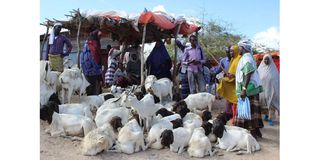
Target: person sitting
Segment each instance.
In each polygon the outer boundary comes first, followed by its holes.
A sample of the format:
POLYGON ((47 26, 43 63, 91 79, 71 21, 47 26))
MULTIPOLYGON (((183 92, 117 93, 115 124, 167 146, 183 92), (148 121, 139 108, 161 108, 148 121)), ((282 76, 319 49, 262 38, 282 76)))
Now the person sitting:
POLYGON ((137 45, 135 45, 135 46, 128 49, 129 55, 129 60, 126 67, 127 76, 131 85, 135 84, 136 85, 140 85, 141 75, 141 62, 139 57, 140 47, 137 45))

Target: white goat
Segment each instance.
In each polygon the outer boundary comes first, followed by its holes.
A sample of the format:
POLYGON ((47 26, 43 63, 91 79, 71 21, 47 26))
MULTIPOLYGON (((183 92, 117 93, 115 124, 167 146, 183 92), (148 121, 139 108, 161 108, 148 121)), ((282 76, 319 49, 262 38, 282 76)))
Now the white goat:
POLYGON ((80 97, 80 101, 79 101, 80 103, 90 105, 96 107, 98 109, 104 102, 104 98, 103 96, 95 95, 91 95, 89 96, 82 96, 80 97))
POLYGON ((113 130, 112 126, 108 123, 104 124, 104 125, 93 130, 86 135, 82 142, 82 154, 85 155, 95 155, 101 151, 110 149, 115 142, 117 137, 113 130))
POLYGON ((145 80, 145 88, 147 92, 148 90, 149 89, 150 89, 152 83, 158 79, 153 75, 148 75, 145 80))
POLYGON ((201 127, 202 123, 202 121, 201 117, 197 114, 190 112, 188 113, 187 113, 185 117, 182 119, 185 126, 186 123, 193 123, 195 128, 201 127))
POLYGON ((85 93, 86 88, 91 84, 86 80, 86 79, 83 73, 77 68, 74 68, 70 69, 65 69, 63 72, 59 77, 59 81, 62 87, 62 93, 61 91, 62 97, 62 103, 65 103, 65 97, 67 94, 67 103, 70 103, 71 101, 71 97, 74 91, 79 90, 79 92, 80 96, 85 93), (67 91, 68 93, 66 94, 65 92, 67 91))
POLYGON ((147 94, 139 101, 135 95, 128 95, 127 99, 124 102, 127 107, 133 107, 138 113, 140 118, 139 120, 141 125, 143 119, 145 123, 143 124, 146 124, 147 131, 149 130, 151 126, 150 125, 152 119, 156 112, 159 110, 158 106, 155 105, 153 96, 151 94, 147 94))
POLYGON ((96 111, 96 109, 95 107, 91 105, 83 104, 72 103, 70 104, 63 104, 59 105, 59 113, 62 114, 67 114, 80 115, 85 116, 93 120, 94 119, 94 115, 96 111))
POLYGON ((52 123, 51 123, 49 128, 46 132, 51 134, 51 136, 81 136, 86 135, 92 130, 96 128, 96 126, 92 119, 89 118, 81 115, 63 114, 59 114, 55 112, 54 112, 52 116, 52 123))
MULTIPOLYGON (((191 94, 183 100, 186 104, 189 110, 194 111, 196 114, 196 109, 204 109, 207 107, 209 108, 207 109, 211 112, 213 104, 215 100, 215 96, 209 93, 203 92, 201 93, 191 94)), ((182 102, 177 102, 180 103, 182 102)))
POLYGON ((187 147, 193 132, 194 128, 194 124, 193 123, 189 123, 191 124, 184 126, 186 127, 180 127, 173 130, 173 134, 174 140, 172 144, 170 146, 170 151, 174 152, 178 152, 179 156, 180 155, 183 153, 184 149, 184 147, 187 147))
POLYGON ((256 151, 260 150, 260 146, 258 142, 256 140, 250 133, 248 130, 235 126, 225 126, 226 130, 223 130, 223 134, 222 138, 218 138, 218 144, 214 147, 217 147, 221 149, 224 149, 229 152, 230 151, 240 151, 238 152, 239 154, 246 153, 252 153, 256 151), (245 150, 246 151, 241 151, 241 150, 245 150))
POLYGON ((145 90, 149 91, 147 92, 151 92, 158 97, 159 97, 160 101, 160 103, 163 103, 163 98, 166 96, 170 95, 170 101, 172 101, 173 95, 172 90, 173 84, 171 80, 167 78, 162 78, 160 79, 155 81, 151 83, 150 88, 145 90))
POLYGON ((205 132, 203 128, 201 127, 197 128, 195 128, 193 133, 189 142, 188 153, 190 157, 194 157, 201 158, 207 155, 213 156, 213 152, 211 150, 212 147, 209 139, 205 134, 205 132))
POLYGON ((146 147, 147 149, 151 144, 151 148, 155 149, 159 149, 163 148, 163 145, 161 144, 160 137, 162 132, 166 129, 173 130, 173 126, 171 122, 167 119, 161 119, 158 123, 154 124, 151 128, 146 139, 147 144, 146 147))
POLYGON ((127 154, 131 154, 135 152, 139 152, 141 147, 143 151, 146 149, 144 142, 143 133, 142 129, 139 125, 136 119, 133 119, 128 122, 128 123, 124 125, 124 127, 120 129, 118 137, 118 141, 117 141, 115 146, 115 150, 108 150, 111 152, 122 152, 127 154))
MULTIPOLYGON (((117 116, 121 118, 121 122, 122 124, 126 124, 128 122, 129 114, 129 109, 128 109, 124 107, 119 107, 117 108, 107 108, 99 112, 97 112, 95 119, 95 121, 98 127, 102 126, 106 123, 109 123, 113 117, 117 116)), ((98 110, 99 111, 101 108, 98 109, 98 110)))

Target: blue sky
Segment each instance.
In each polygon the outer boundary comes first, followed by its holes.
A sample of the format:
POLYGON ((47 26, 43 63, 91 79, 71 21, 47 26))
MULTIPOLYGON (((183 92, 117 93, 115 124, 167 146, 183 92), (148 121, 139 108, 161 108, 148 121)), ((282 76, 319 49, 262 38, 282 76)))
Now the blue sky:
POLYGON ((64 18, 64 14, 68 14, 70 10, 78 8, 81 10, 94 10, 101 11, 120 10, 129 13, 141 13, 145 7, 150 10, 157 6, 162 5, 168 13, 172 13, 176 15, 182 15, 196 17, 202 20, 202 13, 206 13, 204 18, 205 22, 209 20, 214 20, 222 24, 232 24, 235 33, 241 33, 249 38, 253 38, 257 34, 261 32, 266 32, 271 27, 279 29, 279 12, 280 14, 279 0, 185 0, 181 1, 175 0, 134 0, 79 0, 40 0, 40 22, 44 22, 46 18, 52 19, 53 18, 59 19, 64 18))

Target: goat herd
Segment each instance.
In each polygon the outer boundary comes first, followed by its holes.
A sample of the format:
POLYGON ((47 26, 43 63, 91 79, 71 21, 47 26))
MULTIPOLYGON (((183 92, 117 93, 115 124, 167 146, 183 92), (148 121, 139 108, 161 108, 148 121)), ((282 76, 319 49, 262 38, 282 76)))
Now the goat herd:
POLYGON ((113 86, 110 93, 103 93, 99 95, 89 96, 84 95, 86 88, 89 84, 80 69, 76 67, 64 69, 63 73, 51 71, 49 61, 40 61, 40 119, 47 121, 50 125, 46 132, 53 136, 59 136, 81 140, 81 149, 83 155, 96 155, 104 151, 130 154, 141 151, 144 151, 149 148, 160 149, 167 147, 173 152, 177 152, 180 156, 186 148, 190 157, 197 157, 212 156, 218 151, 214 148, 224 149, 228 151, 238 151, 238 153, 251 153, 255 151, 260 150, 260 146, 248 130, 234 126, 225 125, 230 118, 224 113, 219 113, 217 117, 212 118, 211 109, 215 100, 215 96, 209 93, 203 93, 191 94, 186 98, 177 102, 172 101, 173 96, 172 91, 173 86, 171 80, 164 78, 158 80, 152 75, 147 77, 143 86, 132 86, 128 88, 121 88, 113 86), (80 96, 79 103, 71 103, 71 96, 76 90, 80 96))

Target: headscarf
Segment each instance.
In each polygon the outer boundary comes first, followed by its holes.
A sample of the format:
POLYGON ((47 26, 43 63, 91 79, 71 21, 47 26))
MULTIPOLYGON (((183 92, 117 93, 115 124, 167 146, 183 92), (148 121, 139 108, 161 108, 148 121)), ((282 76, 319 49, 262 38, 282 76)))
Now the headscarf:
POLYGON ((264 92, 260 93, 260 101, 263 105, 269 107, 267 108, 273 107, 279 111, 280 108, 279 107, 280 85, 279 81, 280 81, 279 73, 270 54, 265 54, 267 55, 264 55, 263 59, 258 68, 258 72, 261 80, 262 86, 264 88, 264 92), (264 61, 265 58, 269 58, 269 65, 266 65, 264 61))
POLYGON ((93 58, 95 62, 96 63, 100 65, 101 63, 101 57, 100 48, 101 50, 100 37, 99 39, 98 34, 100 30, 97 29, 97 30, 92 31, 89 35, 88 42, 87 40, 91 55, 93 58))
POLYGON ((53 27, 50 34, 49 40, 49 44, 52 45, 53 44, 55 35, 54 34, 54 28, 57 26, 62 26, 62 24, 58 22, 56 22, 53 27))
POLYGON ((230 73, 234 75, 235 75, 237 68, 238 63, 241 57, 239 49, 240 48, 236 45, 231 46, 234 48, 234 54, 230 62, 228 73, 230 73))
POLYGON ((238 44, 239 47, 243 47, 246 51, 252 53, 250 54, 254 53, 252 51, 252 45, 251 40, 241 40, 238 44))

